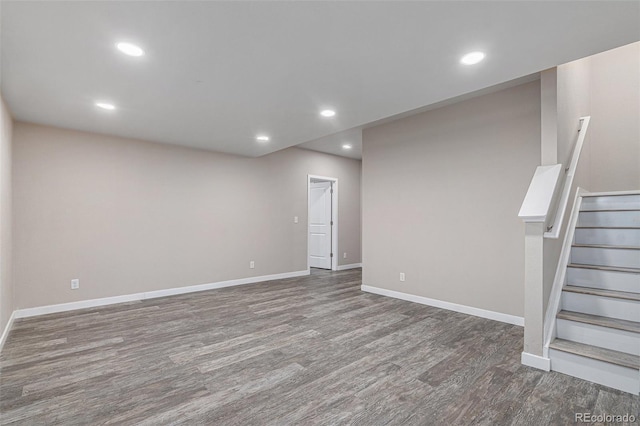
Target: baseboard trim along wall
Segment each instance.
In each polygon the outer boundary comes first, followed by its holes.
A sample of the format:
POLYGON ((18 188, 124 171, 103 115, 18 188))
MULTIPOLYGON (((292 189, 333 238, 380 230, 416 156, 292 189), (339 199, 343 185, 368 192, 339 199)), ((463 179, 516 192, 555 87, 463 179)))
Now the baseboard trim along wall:
MULTIPOLYGON (((31 308, 19 309, 13 312, 12 318, 24 318, 48 314, 122 303, 189 293, 242 285, 274 280, 304 276, 311 274, 309 270, 291 272, 245 278, 191 286, 180 287, 161 290, 95 299, 52 305, 31 308)), ((8 326, 4 333, 8 333, 9 328, 8 326)))
POLYGON ((361 268, 362 267, 362 263, 354 263, 356 264, 339 265, 337 268, 338 271, 346 270, 351 269, 361 268))
POLYGON ((429 298, 375 287, 366 285, 362 285, 361 290, 367 292, 413 302, 444 309, 471 315, 524 327, 524 318, 507 314, 477 308, 429 298))
POLYGON ((525 352, 522 352, 521 357, 521 364, 542 370, 546 371, 550 371, 551 363, 549 358, 544 358, 544 357, 525 352))
POLYGON ((0 352, 1 352, 5 342, 12 327, 14 321, 16 317, 16 311, 13 311, 4 329, 0 338, 0 352))

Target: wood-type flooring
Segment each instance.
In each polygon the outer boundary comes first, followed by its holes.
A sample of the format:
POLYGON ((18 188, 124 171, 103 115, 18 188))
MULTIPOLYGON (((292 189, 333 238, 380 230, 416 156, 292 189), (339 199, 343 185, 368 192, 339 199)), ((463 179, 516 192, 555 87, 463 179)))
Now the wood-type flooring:
POLYGON ((554 372, 548 373, 519 364, 524 335, 521 327, 362 292, 360 269, 336 272, 314 270, 311 276, 280 280, 16 320, 0 357, 0 424, 49 425, 161 425, 172 424, 213 425, 470 425, 573 425, 576 413, 639 415, 639 397, 554 372))

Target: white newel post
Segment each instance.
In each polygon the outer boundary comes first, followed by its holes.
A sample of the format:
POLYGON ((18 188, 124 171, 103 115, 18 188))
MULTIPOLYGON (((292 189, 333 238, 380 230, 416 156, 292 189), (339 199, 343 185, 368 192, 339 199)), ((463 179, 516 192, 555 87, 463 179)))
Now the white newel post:
POLYGON ((542 357, 543 355, 544 333, 544 325, 543 274, 543 262, 544 232, 546 231, 544 222, 525 222, 525 267, 524 316, 525 320, 524 339, 524 353, 542 357))
POLYGON ((544 355, 544 323, 545 315, 544 308, 545 304, 544 295, 544 235, 547 230, 549 219, 549 213, 553 205, 554 195, 559 184, 562 168, 563 165, 539 166, 536 170, 518 216, 525 222, 525 262, 524 291, 524 348, 521 360, 523 364, 549 371, 551 362, 544 355))
MULTIPOLYGON (((565 237, 558 264, 546 265, 548 270, 555 269, 556 273, 549 297, 549 313, 545 313, 545 296, 544 269, 545 265, 544 244, 545 238, 558 239, 561 233, 577 166, 590 119, 588 116, 580 118, 580 129, 566 174, 565 179, 561 178, 563 170, 562 164, 545 165, 556 161, 557 136, 557 99, 554 89, 557 83, 556 70, 542 73, 541 79, 543 88, 542 92, 543 108, 551 107, 547 111, 543 111, 542 120, 543 130, 541 150, 541 160, 544 165, 537 167, 518 215, 525 224, 525 257, 524 298, 524 347, 521 360, 525 365, 549 371, 551 363, 546 349, 547 341, 553 337, 555 316, 558 310, 560 293, 562 289, 563 275, 568 259, 570 241, 565 237)), ((577 215, 568 220, 573 228, 577 219, 577 215)), ((574 204, 579 206, 579 189, 574 204)), ((548 257, 554 252, 547 252, 547 263, 548 257)))

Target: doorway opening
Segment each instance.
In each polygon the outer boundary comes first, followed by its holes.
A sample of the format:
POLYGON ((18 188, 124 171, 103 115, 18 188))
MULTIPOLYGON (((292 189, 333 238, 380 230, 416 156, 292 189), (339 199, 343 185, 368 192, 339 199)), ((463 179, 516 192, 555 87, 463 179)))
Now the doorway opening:
POLYGON ((308 269, 337 270, 338 236, 338 182, 337 178, 312 175, 308 175, 308 227, 307 231, 308 249, 307 261, 308 269))

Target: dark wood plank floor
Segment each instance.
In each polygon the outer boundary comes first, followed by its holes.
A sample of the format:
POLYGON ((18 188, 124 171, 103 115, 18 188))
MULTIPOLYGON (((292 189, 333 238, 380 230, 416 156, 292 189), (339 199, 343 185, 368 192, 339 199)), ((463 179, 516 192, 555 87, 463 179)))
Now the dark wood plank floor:
POLYGON ((357 424, 364 425, 403 424, 561 425, 573 423, 575 412, 639 415, 639 398, 557 373, 545 373, 519 364, 524 329, 515 326, 361 292, 361 271, 319 272, 311 276, 44 316, 16 321, 0 358, 0 424, 120 424, 211 424, 220 425, 357 424))

